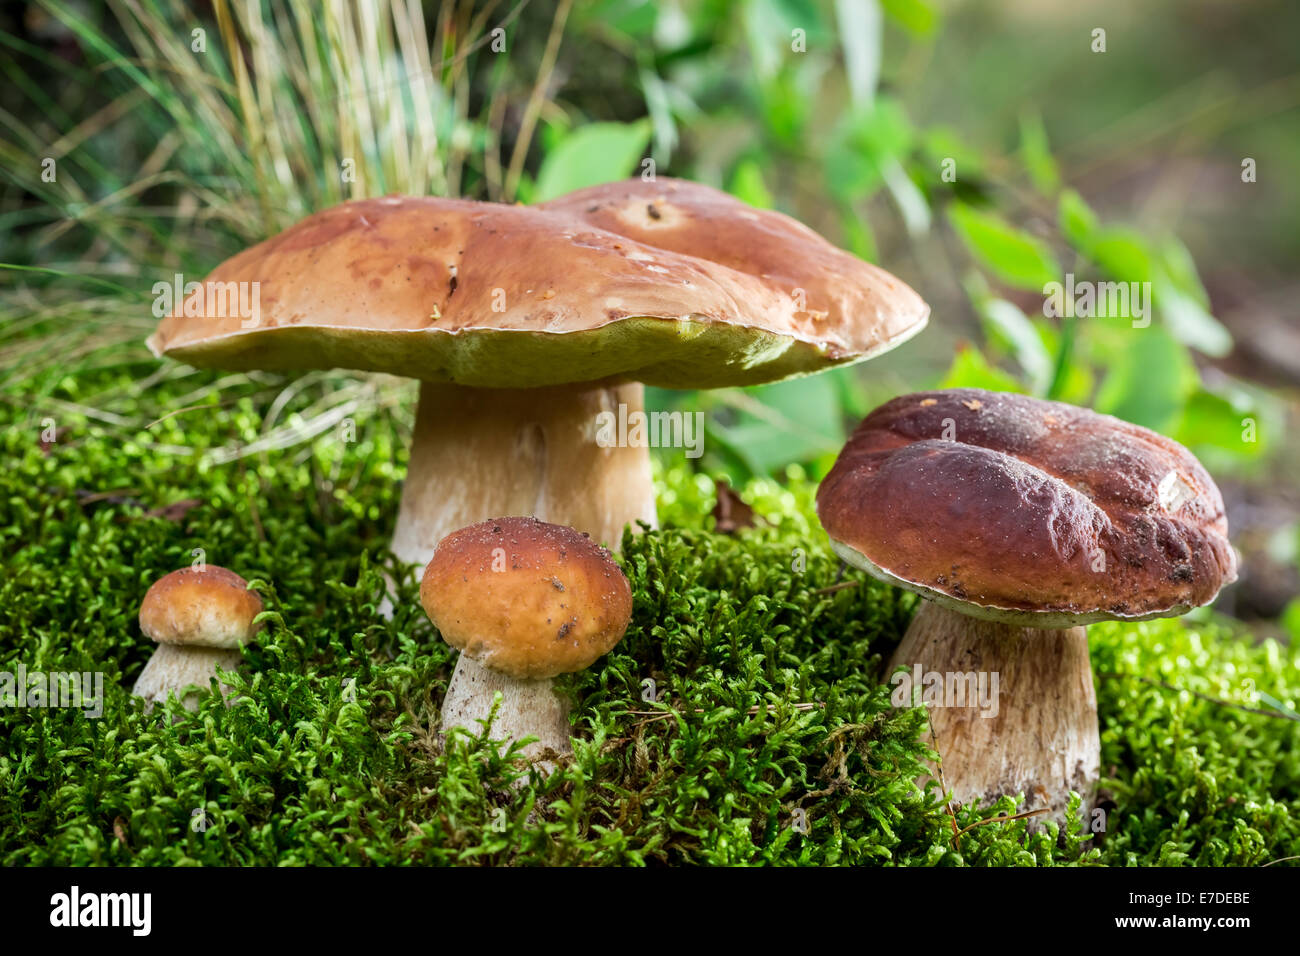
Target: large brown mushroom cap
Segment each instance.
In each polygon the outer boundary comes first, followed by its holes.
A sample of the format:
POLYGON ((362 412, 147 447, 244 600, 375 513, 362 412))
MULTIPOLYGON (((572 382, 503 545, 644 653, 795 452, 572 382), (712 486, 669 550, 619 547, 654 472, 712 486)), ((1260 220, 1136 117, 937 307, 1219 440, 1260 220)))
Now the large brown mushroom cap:
POLYGON ((185 568, 169 573, 155 582, 146 593, 139 612, 139 622, 143 634, 160 643, 230 649, 235 649, 251 640, 257 631, 254 620, 263 609, 263 603, 259 595, 248 589, 247 581, 237 574, 222 567, 209 564, 200 569, 185 568))
POLYGON ((856 430, 817 493, 818 512, 838 554, 876 576, 976 616, 1040 627, 1060 627, 1107 619, 1141 619, 1175 615, 1208 602, 1236 576, 1236 556, 1228 540, 1223 501, 1215 484, 1193 455, 1177 443, 1151 431, 1089 410, 1014 394, 958 389, 900 396, 872 412, 856 430))
POLYGON ((229 283, 257 283, 259 307, 255 325, 217 295, 192 295, 164 319, 148 343, 154 352, 196 365, 241 369, 357 368, 468 386, 520 388, 622 379, 675 388, 755 384, 869 358, 922 329, 929 309, 910 288, 881 269, 853 257, 786 215, 752 208, 714 189, 688 182, 661 178, 594 187, 533 207, 425 197, 391 197, 350 202, 325 210, 222 263, 206 281, 213 292, 229 283))
POLYGON ((584 669, 620 642, 630 621, 632 599, 628 580, 606 550, 572 529, 524 517, 507 517, 481 522, 453 533, 441 541, 423 576, 420 593, 422 605, 446 642, 486 667, 519 679, 547 678, 584 669))

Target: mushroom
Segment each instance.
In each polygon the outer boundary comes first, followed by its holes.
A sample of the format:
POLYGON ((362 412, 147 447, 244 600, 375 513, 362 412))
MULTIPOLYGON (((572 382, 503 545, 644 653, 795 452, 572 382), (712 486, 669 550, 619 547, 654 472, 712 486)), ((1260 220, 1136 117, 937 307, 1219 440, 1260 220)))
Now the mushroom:
POLYGON ((960 803, 1024 792, 1027 810, 1047 808, 1049 818, 1062 822, 1070 789, 1091 805, 1099 770, 1099 733, 1085 624, 1103 620, 1136 621, 1176 615, 1209 602, 1237 574, 1221 494, 1196 458, 1181 445, 1147 429, 1071 405, 974 389, 954 389, 901 396, 874 410, 857 428, 818 491, 817 510, 835 551, 847 564, 926 597, 888 666, 891 674, 950 692, 930 713, 945 782, 960 803), (981 680, 995 699, 970 701, 981 680))
MULTIPOLYGON (((238 574, 210 563, 199 568, 184 568, 165 575, 149 588, 139 609, 140 630, 159 645, 137 680, 132 693, 146 699, 148 708, 190 685, 207 688, 219 667, 231 671, 240 663, 240 647, 254 638, 259 627, 255 620, 264 607, 261 599, 238 574)), ((188 710, 197 711, 199 698, 193 693, 184 696, 183 703, 188 710)))
POLYGON ((494 738, 517 741, 529 736, 538 738, 523 748, 523 755, 533 761, 550 751, 569 753, 568 703, 553 690, 553 677, 585 669, 620 642, 629 623, 632 603, 630 585, 608 551, 571 528, 544 523, 534 518, 501 517, 458 530, 441 541, 423 575, 420 592, 422 606, 446 642, 461 651, 442 709, 443 731, 488 719, 497 691, 503 696, 494 726, 494 738))
POLYGON ((198 366, 274 370, 344 367, 408 376, 422 381, 407 475, 391 546, 400 559, 424 565, 447 533, 495 514, 524 514, 571 526, 617 548, 625 525, 656 521, 649 452, 632 430, 610 443, 599 421, 635 422, 643 413, 643 383, 678 389, 758 384, 862 360, 892 348, 924 327, 929 309, 913 291, 889 274, 836 248, 808 228, 779 213, 754 209, 714 189, 680 180, 627 181, 582 190, 534 207, 401 195, 354 201, 325 210, 224 262, 164 318, 148 343, 153 352, 198 366))

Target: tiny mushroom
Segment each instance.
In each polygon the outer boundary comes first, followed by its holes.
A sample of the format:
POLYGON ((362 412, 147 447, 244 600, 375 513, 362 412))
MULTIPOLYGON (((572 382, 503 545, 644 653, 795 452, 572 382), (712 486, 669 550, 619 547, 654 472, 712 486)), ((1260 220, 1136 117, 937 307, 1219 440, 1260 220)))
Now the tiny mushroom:
POLYGON ((1014 394, 956 389, 901 396, 874 410, 857 428, 817 493, 818 512, 836 553, 847 563, 926 598, 888 666, 896 686, 924 687, 945 783, 961 803, 1024 792, 1027 810, 1047 809, 1047 818, 1062 821, 1070 789, 1079 792, 1088 811, 1100 770, 1097 707, 1084 624, 1105 620, 1135 621, 1178 615, 1211 601, 1237 574, 1220 492, 1199 462, 1181 445, 1147 429, 1081 408, 1014 394))
MULTIPOLYGON (((403 560, 424 565, 447 533, 494 515, 526 514, 588 532, 598 542, 619 547, 625 526, 656 522, 643 385, 690 389, 759 384, 861 361, 892 348, 924 328, 929 309, 916 293, 892 275, 837 248, 809 228, 778 212, 757 209, 707 186, 661 177, 595 186, 534 206, 427 197, 393 196, 352 201, 321 211, 223 263, 165 317, 147 343, 154 353, 202 367, 282 371, 342 367, 407 376, 421 381, 409 462, 391 547, 403 560)), ((660 442, 685 441, 681 427, 660 442)))
POLYGON ((549 750, 561 754, 570 751, 567 703, 553 690, 552 677, 583 670, 620 642, 630 621, 632 598, 628 580, 606 550, 571 528, 544 523, 534 518, 502 517, 460 529, 441 541, 423 575, 420 592, 422 606, 446 642, 461 651, 443 706, 443 732, 453 727, 476 728, 475 721, 488 719, 497 690, 504 696, 492 732, 493 739, 519 740, 527 736, 538 738, 522 750, 527 759, 536 760, 549 750))
MULTIPOLYGON (((219 668, 233 670, 240 661, 240 647, 254 638, 258 628, 254 620, 263 609, 263 602, 242 577, 222 567, 209 564, 198 568, 185 568, 167 574, 150 586, 140 607, 139 621, 142 632, 159 645, 137 680, 132 693, 146 699, 149 707, 192 684, 206 689, 219 668)), ((182 704, 192 712, 198 709, 198 696, 192 693, 185 696, 182 704)))

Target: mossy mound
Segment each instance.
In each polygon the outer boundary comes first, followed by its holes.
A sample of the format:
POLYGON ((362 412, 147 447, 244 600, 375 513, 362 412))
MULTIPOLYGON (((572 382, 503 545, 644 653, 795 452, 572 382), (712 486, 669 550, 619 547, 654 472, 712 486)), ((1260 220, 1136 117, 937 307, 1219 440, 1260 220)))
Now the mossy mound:
POLYGON ((0 404, 5 468, 0 477, 0 669, 104 672, 105 707, 99 720, 72 709, 0 708, 0 864, 978 864, 1257 864, 1300 853, 1300 724, 1207 701, 1207 696, 1258 708, 1256 689, 1292 706, 1300 694, 1300 660, 1292 649, 1252 642, 1208 621, 1096 626, 1091 630, 1101 712, 1106 831, 1092 835, 1079 815, 1067 832, 1028 833, 1025 822, 973 824, 1015 809, 1013 801, 948 815, 939 793, 912 786, 926 756, 924 711, 891 708, 881 666, 909 620, 914 598, 871 581, 829 591, 841 572, 811 511, 812 484, 800 472, 744 489, 763 522, 732 537, 711 532, 712 481, 676 467, 660 473, 662 530, 625 538, 623 560, 635 591, 634 625, 617 651, 562 685, 574 697, 576 755, 549 779, 524 778, 484 740, 465 733, 442 745, 433 730, 454 659, 417 605, 414 569, 393 567, 385 548, 396 507, 408 415, 383 408, 410 400, 410 389, 332 375, 232 377, 167 369, 133 352, 131 359, 10 383, 0 404), (128 691, 153 650, 135 622, 140 601, 152 579, 194 560, 194 551, 255 581, 272 613, 260 644, 246 649, 229 708, 210 696, 194 716, 173 704, 148 716, 128 691), (395 617, 380 616, 386 571, 400 582, 395 617), (285 446, 279 425, 317 437, 285 446), (642 700, 651 679, 662 700, 642 700))

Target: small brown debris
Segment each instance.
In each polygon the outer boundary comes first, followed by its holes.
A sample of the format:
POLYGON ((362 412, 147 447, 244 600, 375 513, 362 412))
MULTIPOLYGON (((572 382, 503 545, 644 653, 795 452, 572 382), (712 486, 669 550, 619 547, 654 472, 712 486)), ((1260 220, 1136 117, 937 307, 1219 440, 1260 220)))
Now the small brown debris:
POLYGON ((187 498, 145 511, 145 517, 159 518, 178 523, 184 519, 188 512, 202 504, 202 500, 197 498, 187 498))
POLYGON ((56 444, 69 432, 69 426, 62 426, 55 429, 52 441, 46 441, 43 437, 39 446, 42 454, 48 457, 52 452, 56 444))
POLYGON ((724 534, 733 534, 743 528, 753 527, 757 521, 752 507, 745 503, 726 481, 721 479, 716 482, 717 502, 712 512, 715 522, 715 531, 724 534))

